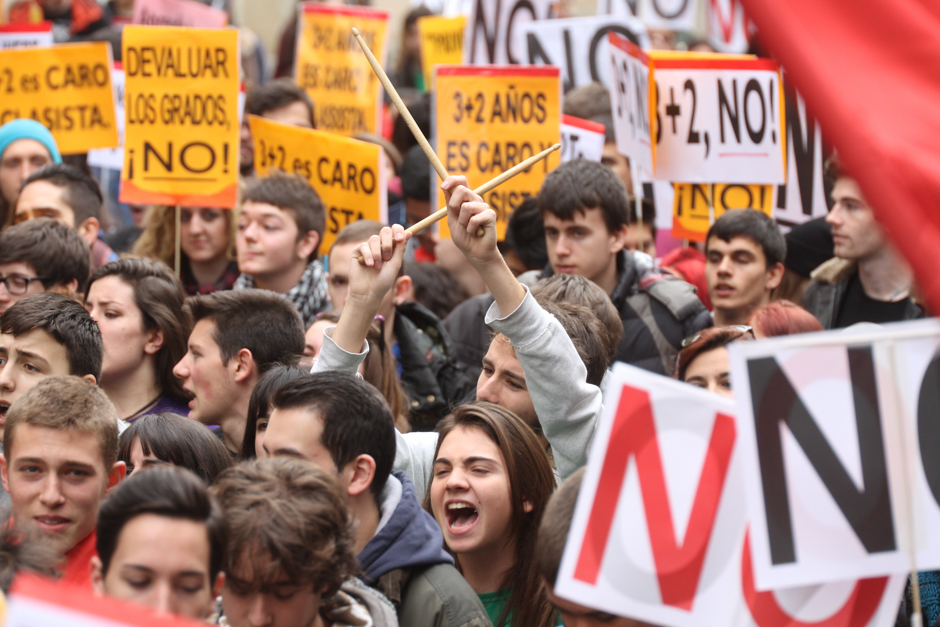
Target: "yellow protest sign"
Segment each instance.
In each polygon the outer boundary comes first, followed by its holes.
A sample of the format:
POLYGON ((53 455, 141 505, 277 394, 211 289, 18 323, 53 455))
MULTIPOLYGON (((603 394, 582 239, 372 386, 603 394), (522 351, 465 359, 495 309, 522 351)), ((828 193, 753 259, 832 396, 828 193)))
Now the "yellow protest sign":
POLYGON ((462 63, 463 39, 467 16, 446 17, 437 15, 421 17, 417 21, 420 39, 421 62, 424 79, 425 88, 429 89, 432 83, 432 72, 435 65, 445 64, 454 65, 462 63))
POLYGON ((382 149, 378 145, 343 137, 330 133, 286 125, 251 115, 249 119, 255 151, 255 169, 259 176, 264 176, 275 170, 301 175, 307 179, 326 205, 326 227, 320 249, 323 254, 328 252, 339 231, 349 223, 364 219, 387 222, 387 187, 382 149))
POLYGON ((387 43, 388 11, 359 7, 304 3, 299 7, 300 21, 296 52, 295 82, 309 94, 315 105, 315 122, 318 129, 348 136, 364 133, 379 134, 382 102, 381 85, 351 31, 355 27, 378 60, 384 67, 387 43))
POLYGON ((773 186, 752 184, 702 184, 674 183, 673 237, 693 241, 704 241, 713 219, 717 219, 727 210, 751 208, 760 211, 773 218, 772 191, 773 186))
MULTIPOLYGON (((471 188, 478 187, 519 163, 560 141, 561 107, 560 68, 548 66, 437 66, 435 70, 434 135, 433 146, 449 174, 466 176, 471 188)), ((561 156, 557 152, 483 196, 484 200, 496 211, 498 218, 497 232, 500 240, 504 238, 509 215, 528 197, 537 194, 547 173, 559 165, 561 156)), ((431 199, 434 207, 443 206, 443 195, 438 193, 438 185, 432 185, 436 198, 431 199)), ((440 221, 441 236, 449 236, 446 221, 440 221)))
POLYGON ((0 56, 0 125, 18 118, 30 118, 40 122, 50 130, 62 154, 80 154, 95 148, 112 148, 118 146, 118 133, 115 118, 114 95, 111 80, 111 57, 109 44, 98 43, 67 44, 44 48, 29 48, 5 50, 0 56))
POLYGON ((172 27, 126 26, 123 32, 123 60, 125 72, 125 101, 126 125, 121 197, 123 202, 232 208, 236 205, 239 164, 239 126, 238 122, 239 56, 237 31, 172 27))

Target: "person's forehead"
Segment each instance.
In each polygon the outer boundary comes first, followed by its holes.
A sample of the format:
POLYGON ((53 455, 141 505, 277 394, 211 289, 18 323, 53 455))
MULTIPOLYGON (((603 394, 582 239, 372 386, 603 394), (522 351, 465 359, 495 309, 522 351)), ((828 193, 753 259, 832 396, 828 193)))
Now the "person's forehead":
POLYGON ((849 197, 860 200, 864 200, 861 189, 855 180, 847 177, 839 177, 833 186, 832 195, 835 199, 840 197, 844 198, 849 197))
POLYGON ((39 156, 49 160, 52 159, 50 152, 42 143, 36 140, 28 138, 24 138, 12 141, 0 155, 0 159, 6 159, 12 157, 28 157, 39 156))
POLYGON ((16 336, 9 334, 0 334, 0 345, 9 350, 23 351, 35 354, 44 359, 52 366, 63 370, 67 373, 69 369, 67 349, 45 330, 36 328, 16 336))
POLYGON ((569 220, 563 219, 556 215, 550 212, 543 212, 543 220, 546 227, 550 226, 557 229, 561 229, 570 228, 578 226, 587 226, 593 228, 602 228, 606 230, 606 224, 604 220, 603 211, 599 208, 583 208, 573 213, 573 218, 569 220))
POLYGON ((50 208, 72 212, 72 208, 66 201, 66 189, 43 179, 34 181, 27 184, 21 189, 17 202, 17 214, 36 208, 50 208))
POLYGON ((523 370, 513 347, 511 343, 502 334, 496 334, 492 339, 486 354, 485 358, 491 361, 495 367, 510 371, 523 377, 523 370))
MULTIPOLYGON (((297 407, 293 408, 274 408, 271 413, 265 438, 266 443, 275 439, 280 435, 286 436, 285 442, 276 442, 280 445, 286 444, 307 445, 314 443, 318 443, 323 424, 316 409, 307 407, 297 407)), ((274 449, 268 448, 273 453, 274 449)))
POLYGON ((14 462, 19 459, 38 459, 52 466, 58 466, 75 463, 104 468, 104 462, 98 434, 91 429, 64 428, 60 429, 29 424, 17 424, 15 427, 14 450, 6 452, 14 462))
POLYGON ((269 110, 262 113, 261 117, 286 124, 308 128, 310 127, 310 113, 305 102, 298 100, 281 107, 269 110))
MULTIPOLYGON (((168 553, 175 559, 185 558, 185 563, 179 564, 180 570, 200 570, 208 574, 210 546, 207 527, 203 522, 151 513, 146 513, 135 516, 126 522, 119 534, 115 548, 115 555, 123 554, 132 559, 134 553, 149 552, 154 551, 153 541, 155 537, 172 538, 181 545, 185 543, 187 551, 183 552, 179 551, 168 553)), ((149 566, 145 562, 136 565, 149 566)))
POLYGON ((267 217, 274 217, 293 222, 293 217, 290 212, 277 206, 268 203, 251 201, 245 201, 242 205, 241 210, 239 215, 245 216, 251 219, 259 219, 267 217))
POLYGON ((447 459, 453 463, 458 462, 463 459, 473 457, 486 457, 504 465, 505 463, 502 453, 496 443, 480 428, 473 426, 461 426, 456 427, 446 435, 440 446, 437 457, 447 459))
POLYGON ((748 251, 763 256, 763 250, 759 243, 747 236, 741 235, 732 237, 728 242, 714 235, 707 240, 706 250, 709 251, 715 250, 727 254, 732 254, 738 251, 748 251))
POLYGON ((348 266, 353 254, 354 249, 365 240, 354 242, 348 242, 341 244, 335 244, 330 248, 329 257, 329 264, 330 272, 334 274, 340 271, 348 272, 348 266))
POLYGON ((189 344, 197 347, 203 350, 214 350, 218 352, 220 349, 215 338, 215 334, 217 326, 215 320, 211 318, 205 318, 196 322, 190 335, 189 344))
POLYGON ((30 263, 23 261, 19 262, 0 263, 0 276, 7 277, 11 275, 16 274, 27 276, 35 276, 36 272, 30 263))

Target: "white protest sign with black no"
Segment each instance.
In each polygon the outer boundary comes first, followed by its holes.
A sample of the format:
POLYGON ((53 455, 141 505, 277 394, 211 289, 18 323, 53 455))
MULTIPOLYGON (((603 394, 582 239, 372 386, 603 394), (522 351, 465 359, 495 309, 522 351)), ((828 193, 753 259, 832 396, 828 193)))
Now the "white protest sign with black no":
POLYGON ((647 172, 653 172, 653 153, 651 132, 649 80, 650 74, 649 59, 636 45, 615 34, 609 34, 611 67, 614 78, 614 82, 610 90, 612 115, 614 124, 618 152, 630 158, 632 165, 638 166, 647 172))
POLYGON ((45 21, 37 24, 0 24, 0 50, 17 48, 43 46, 53 46, 52 22, 45 21))
POLYGON ((617 33, 642 48, 650 47, 646 29, 640 21, 632 17, 617 17, 601 16, 546 20, 526 23, 522 28, 525 38, 527 55, 524 62, 539 65, 552 65, 560 67, 566 90, 600 81, 610 89, 613 85, 608 59, 609 53, 608 33, 617 33))
POLYGON ((657 128, 654 177, 659 180, 699 183, 734 181, 738 183, 781 184, 785 182, 785 116, 778 63, 769 59, 659 58, 652 56, 657 128))
POLYGON ((731 356, 753 540, 752 546, 757 589, 806 585, 837 580, 940 567, 940 466, 932 447, 940 441, 940 380, 935 359, 940 346, 940 323, 932 320, 890 325, 882 330, 855 332, 831 332, 732 345, 731 356))
POLYGON ((601 15, 626 16, 638 16, 647 27, 670 30, 694 30, 699 7, 699 0, 598 0, 596 14, 601 15))
POLYGON ((745 505, 741 474, 734 453, 736 434, 733 406, 726 398, 618 362, 606 387, 604 413, 597 429, 554 593, 603 611, 671 627, 728 626, 735 606, 727 601, 736 594, 745 524, 745 505))
POLYGON ((526 45, 523 27, 530 22, 549 19, 556 0, 472 0, 471 10, 464 35, 464 58, 466 63, 472 65, 505 64, 523 64, 527 58, 526 45))
POLYGON ((561 126, 561 163, 577 159, 584 159, 597 162, 601 162, 605 141, 605 128, 603 124, 563 114, 561 126))
POLYGON ((95 149, 88 151, 87 161, 89 166, 106 168, 120 171, 123 167, 124 161, 124 142, 126 113, 125 108, 125 75, 122 62, 114 62, 111 73, 112 83, 115 94, 115 118, 119 139, 119 146, 111 149, 95 149))

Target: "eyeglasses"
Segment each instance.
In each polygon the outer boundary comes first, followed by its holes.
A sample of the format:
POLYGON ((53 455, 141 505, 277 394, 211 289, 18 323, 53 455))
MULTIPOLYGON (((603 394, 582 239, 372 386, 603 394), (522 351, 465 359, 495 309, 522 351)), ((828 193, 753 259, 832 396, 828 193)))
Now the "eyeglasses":
MULTIPOLYGON (((752 338, 756 339, 752 326, 742 325, 729 325, 721 328, 725 328, 739 331, 743 334, 750 334, 752 338)), ((696 343, 701 337, 702 333, 698 333, 683 340, 681 344, 681 348, 686 348, 696 343)))
POLYGON ((48 276, 32 277, 16 274, 12 274, 6 277, 0 277, 0 281, 4 284, 8 292, 12 295, 21 295, 26 293, 31 282, 36 281, 44 281, 53 278, 48 276))

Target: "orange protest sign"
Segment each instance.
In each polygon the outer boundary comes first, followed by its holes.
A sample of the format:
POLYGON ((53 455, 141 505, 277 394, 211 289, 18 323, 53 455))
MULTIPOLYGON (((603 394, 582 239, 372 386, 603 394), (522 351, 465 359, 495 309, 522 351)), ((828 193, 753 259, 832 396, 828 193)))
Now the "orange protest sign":
POLYGON ((761 211, 773 218, 773 186, 752 184, 716 184, 712 185, 683 183, 674 183, 674 202, 672 235, 676 238, 694 241, 704 241, 712 222, 728 210, 749 208, 761 211))
POLYGON ((364 142, 321 131, 301 128, 270 121, 256 116, 249 117, 255 151, 255 168, 259 176, 267 176, 273 169, 299 175, 307 179, 326 205, 326 226, 319 252, 327 253, 338 232, 349 223, 364 219, 387 222, 387 185, 382 148, 376 144, 364 142))
POLYGON ((318 129, 348 136, 360 133, 379 134, 382 102, 381 86, 368 61, 352 34, 352 28, 356 28, 381 64, 385 64, 389 12, 370 8, 304 3, 300 7, 295 69, 295 82, 308 93, 315 104, 315 121, 318 129))
MULTIPOLYGON (((466 176, 472 189, 560 141, 561 113, 561 88, 559 67, 477 66, 437 66, 435 70, 435 100, 432 108, 435 132, 432 144, 449 174, 466 176)), ((497 231, 499 239, 503 240, 509 216, 527 197, 537 194, 546 174, 560 163, 560 153, 556 152, 523 173, 484 195, 484 200, 496 211, 498 218, 497 231)), ((432 205, 436 207, 444 205, 436 184, 432 205)), ((441 236, 449 236, 446 222, 441 221, 441 236)))
POLYGON ((433 15, 419 18, 417 22, 420 39, 421 62, 424 79, 425 89, 429 89, 433 79, 432 73, 435 65, 454 65, 463 63, 463 38, 467 20, 466 16, 449 17, 433 15))
POLYGON ((115 120, 114 97, 111 80, 111 56, 109 44, 104 43, 66 44, 45 48, 26 48, 6 50, 0 56, 0 125, 18 118, 29 118, 39 121, 50 130, 62 154, 80 154, 94 148, 110 148, 118 146, 118 134, 115 120))
POLYGON ((237 198, 239 143, 238 103, 239 85, 238 31, 167 27, 125 26, 123 33, 123 55, 125 74, 125 108, 126 116, 125 149, 121 196, 123 202, 234 208, 237 198))

